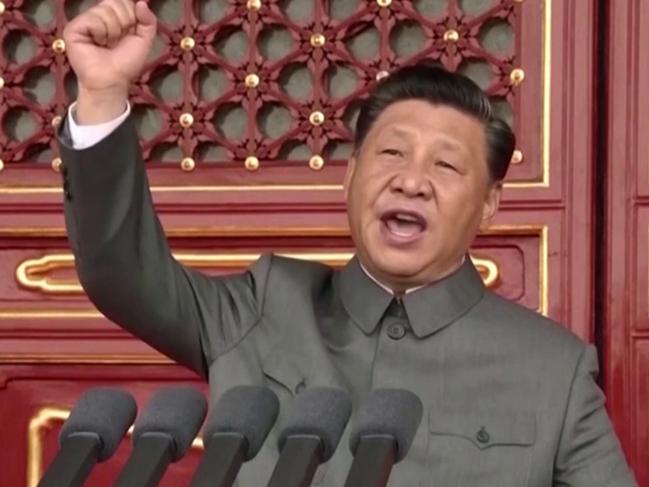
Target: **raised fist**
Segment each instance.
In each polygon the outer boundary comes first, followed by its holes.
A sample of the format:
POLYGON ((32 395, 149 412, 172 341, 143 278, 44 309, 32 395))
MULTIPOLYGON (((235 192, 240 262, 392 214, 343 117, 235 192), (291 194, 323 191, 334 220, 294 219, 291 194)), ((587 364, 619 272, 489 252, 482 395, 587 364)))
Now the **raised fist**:
POLYGON ((156 32, 156 18, 143 0, 135 3, 131 0, 103 0, 71 21, 66 27, 63 34, 70 63, 77 76, 80 97, 93 98, 97 100, 126 100, 129 85, 142 71, 152 45, 156 32))

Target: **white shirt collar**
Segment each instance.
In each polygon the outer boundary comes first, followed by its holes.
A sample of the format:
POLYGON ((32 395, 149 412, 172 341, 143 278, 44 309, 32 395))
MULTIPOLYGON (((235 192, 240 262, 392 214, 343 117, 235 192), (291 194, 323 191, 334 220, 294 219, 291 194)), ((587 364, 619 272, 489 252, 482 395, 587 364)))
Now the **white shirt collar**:
MULTIPOLYGON (((360 267, 370 279, 387 292, 392 295, 395 295, 395 291, 390 288, 374 277, 365 267, 359 260, 360 267)), ((414 292, 423 288, 429 284, 423 284, 425 285, 416 286, 405 290, 404 294, 408 294, 414 292)), ((463 256, 462 260, 459 267, 465 262, 467 256, 463 256)))

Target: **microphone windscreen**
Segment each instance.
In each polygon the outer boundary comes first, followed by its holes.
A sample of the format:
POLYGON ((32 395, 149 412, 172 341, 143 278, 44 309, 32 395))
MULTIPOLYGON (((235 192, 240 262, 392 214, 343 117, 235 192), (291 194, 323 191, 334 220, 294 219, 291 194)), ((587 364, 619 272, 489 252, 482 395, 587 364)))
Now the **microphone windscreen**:
POLYGON ((277 418, 279 410, 279 400, 273 391, 267 387, 257 386, 237 386, 225 392, 214 407, 212 413, 205 430, 205 440, 208 448, 214 435, 220 433, 240 433, 247 441, 245 457, 245 461, 251 460, 257 455, 277 418))
POLYGON ((133 434, 133 444, 136 445, 142 435, 149 433, 161 433, 169 435, 173 441, 172 459, 176 461, 183 457, 195 438, 201 426, 207 412, 207 403, 202 393, 192 387, 174 387, 161 389, 154 394, 144 411, 135 422, 133 434))
POLYGON ((278 446, 281 451, 288 437, 295 435, 313 435, 321 438, 323 450, 322 462, 328 461, 334 453, 351 414, 352 405, 350 397, 346 391, 339 389, 324 387, 315 387, 306 390, 297 395, 291 404, 279 436, 278 446))
POLYGON ((99 437, 101 445, 97 461, 103 461, 111 457, 115 452, 124 436, 135 419, 137 408, 136 403, 130 393, 122 390, 107 388, 94 388, 87 391, 80 397, 63 426, 59 435, 59 444, 62 445, 64 441, 74 434, 87 433, 95 434, 99 437))
POLYGON ((397 447, 396 462, 400 461, 407 455, 422 418, 423 406, 418 396, 409 391, 401 389, 391 389, 386 388, 372 390, 368 397, 361 407, 350 437, 350 448, 354 456, 361 437, 373 435, 391 436, 396 439, 397 447))

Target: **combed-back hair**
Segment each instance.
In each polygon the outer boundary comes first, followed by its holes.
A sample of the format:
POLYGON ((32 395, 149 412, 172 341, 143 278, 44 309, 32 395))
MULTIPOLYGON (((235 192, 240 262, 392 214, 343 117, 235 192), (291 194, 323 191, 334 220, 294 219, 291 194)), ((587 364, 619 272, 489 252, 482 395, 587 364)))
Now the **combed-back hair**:
POLYGON ((504 179, 515 147, 515 136, 508 124, 494 115, 492 106, 488 97, 472 80, 462 74, 450 72, 439 66, 426 60, 417 64, 401 68, 379 81, 369 97, 363 101, 356 124, 354 144, 356 151, 360 148, 373 124, 384 110, 394 102, 416 99, 426 101, 434 105, 449 106, 476 118, 484 124, 488 148, 487 161, 490 177, 493 182, 499 182, 504 179))

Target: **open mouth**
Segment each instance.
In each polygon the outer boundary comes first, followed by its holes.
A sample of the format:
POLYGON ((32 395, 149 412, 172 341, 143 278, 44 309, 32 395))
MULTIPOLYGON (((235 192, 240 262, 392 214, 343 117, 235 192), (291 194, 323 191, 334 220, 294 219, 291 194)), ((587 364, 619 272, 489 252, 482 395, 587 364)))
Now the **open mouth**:
POLYGON ((389 210, 381 216, 381 220, 390 234, 399 239, 409 241, 413 240, 420 236, 426 229, 427 223, 423 215, 416 212, 404 210, 389 210))

